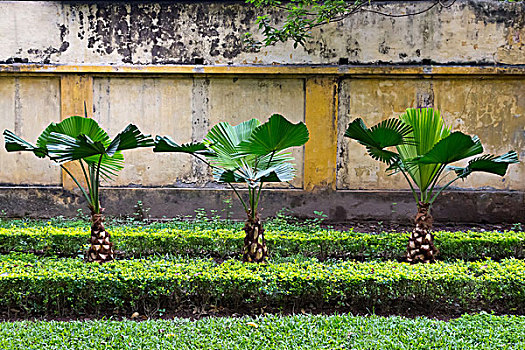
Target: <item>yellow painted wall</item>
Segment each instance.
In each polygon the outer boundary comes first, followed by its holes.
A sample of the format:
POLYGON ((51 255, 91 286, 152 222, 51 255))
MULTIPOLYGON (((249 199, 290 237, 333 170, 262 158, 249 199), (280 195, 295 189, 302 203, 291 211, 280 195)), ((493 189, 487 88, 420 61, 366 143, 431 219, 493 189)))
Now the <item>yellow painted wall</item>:
MULTIPOLYGON (((384 165, 371 159, 363 146, 342 136, 348 123, 359 116, 370 126, 382 120, 401 114, 407 106, 417 106, 418 96, 433 95, 434 106, 440 110, 446 122, 456 130, 479 136, 488 153, 501 154, 511 150, 517 151, 521 160, 525 159, 525 81, 522 77, 514 79, 482 77, 477 77, 442 77, 434 79, 408 79, 404 78, 386 79, 347 79, 342 84, 340 102, 340 111, 337 184, 338 189, 395 189, 408 188, 402 176, 386 176, 384 165)), ((480 173, 474 174, 463 182, 457 182, 456 186, 463 188, 473 188, 490 187, 498 189, 525 190, 525 162, 515 165, 511 165, 506 176, 502 178, 494 175, 480 173)))
MULTIPOLYGON (((192 80, 188 78, 180 79, 160 78, 95 78, 94 83, 94 117, 112 137, 122 131, 129 123, 134 123, 141 131, 154 135, 168 135, 178 142, 185 143, 191 141, 191 106, 192 80)), ((147 186, 158 186, 173 185, 178 181, 190 181, 191 171, 190 155, 156 154, 150 148, 124 151, 125 167, 116 179, 106 184, 112 186, 140 185, 147 186)))
MULTIPOLYGON (((113 137, 129 123, 134 123, 145 133, 169 135, 179 142, 201 140, 213 124, 224 121, 235 124, 253 117, 265 120, 273 113, 280 113, 294 122, 305 121, 312 132, 310 143, 293 151, 298 171, 292 187, 310 190, 323 189, 351 189, 406 189, 407 185, 401 176, 386 176, 384 166, 370 158, 363 146, 342 136, 350 120, 360 117, 369 125, 400 114, 408 107, 430 102, 442 110, 442 114, 452 128, 480 136, 487 152, 500 154, 512 149, 518 151, 521 160, 525 158, 525 75, 514 72, 510 74, 480 74, 481 69, 473 67, 474 75, 464 68, 455 69, 461 74, 453 76, 454 68, 448 68, 431 75, 417 76, 403 70, 364 70, 359 74, 340 73, 330 68, 320 75, 311 75, 302 70, 295 72, 288 67, 282 67, 285 76, 278 75, 279 67, 268 67, 268 74, 263 75, 264 68, 258 67, 256 75, 249 75, 247 69, 241 74, 224 70, 205 74, 191 73, 192 69, 174 74, 143 73, 140 69, 121 75, 106 73, 100 69, 92 72, 93 84, 82 84, 65 89, 60 88, 62 73, 46 71, 42 73, 4 73, 0 78, 0 129, 11 129, 34 143, 41 130, 52 121, 60 121, 62 103, 82 93, 74 89, 93 89, 83 92, 93 96, 93 116, 113 137)), ((126 166, 117 179, 105 184, 109 186, 194 187, 213 186, 209 171, 189 156, 178 154, 155 154, 149 149, 125 151, 126 166)), ((60 169, 50 161, 37 159, 30 154, 9 154, 0 147, 0 184, 39 185, 61 185, 60 169)), ((487 174, 476 174, 458 185, 464 188, 485 188, 525 190, 525 163, 511 166, 508 174, 503 178, 487 174)))
MULTIPOLYGON (((263 122, 267 120, 272 114, 278 113, 295 123, 304 120, 304 79, 266 79, 238 78, 210 79, 209 100, 210 104, 209 115, 209 127, 221 122, 228 122, 235 125, 252 118, 256 118, 263 122)), ((304 152, 302 146, 292 150, 297 170, 296 177, 291 183, 294 187, 303 188, 303 170, 304 152)))
MULTIPOLYGON (((44 77, 0 77, 0 130, 8 129, 35 144, 40 133, 50 122, 60 122, 60 79, 44 77)), ((32 153, 20 152, 8 154, 5 150, 3 137, 2 135, 0 151, 0 183, 8 184, 39 185, 59 185, 61 181, 61 171, 58 166, 46 159, 36 158, 32 153)))

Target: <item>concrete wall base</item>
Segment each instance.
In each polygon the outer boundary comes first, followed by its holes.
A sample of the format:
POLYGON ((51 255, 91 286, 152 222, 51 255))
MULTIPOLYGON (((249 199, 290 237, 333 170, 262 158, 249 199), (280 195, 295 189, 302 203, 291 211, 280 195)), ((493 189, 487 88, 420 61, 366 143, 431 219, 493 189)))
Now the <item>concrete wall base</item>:
MULTIPOLYGON (((416 205, 410 191, 343 190, 313 193, 300 190, 291 190, 269 189, 262 192, 261 217, 272 216, 281 209, 288 208, 298 217, 314 217, 314 211, 322 211, 328 215, 328 221, 340 223, 356 220, 371 220, 389 222, 405 222, 412 219, 416 212, 416 205)), ((194 215, 195 209, 217 210, 217 214, 226 217, 229 211, 233 219, 244 219, 245 214, 231 190, 221 189, 137 188, 103 188, 101 196, 107 215, 116 216, 133 216, 137 201, 142 201, 145 208, 149 208, 149 215, 153 218, 171 218, 181 216, 194 215), (230 207, 227 202, 232 199, 230 207)), ((454 222, 483 223, 508 223, 525 222, 525 192, 521 191, 450 191, 445 193, 437 200, 432 212, 435 220, 444 223, 454 222)), ((84 200, 78 193, 67 191, 59 187, 0 187, 0 212, 3 216, 12 217, 47 218, 61 215, 68 217, 76 216, 79 207, 87 214, 87 207, 84 200)))

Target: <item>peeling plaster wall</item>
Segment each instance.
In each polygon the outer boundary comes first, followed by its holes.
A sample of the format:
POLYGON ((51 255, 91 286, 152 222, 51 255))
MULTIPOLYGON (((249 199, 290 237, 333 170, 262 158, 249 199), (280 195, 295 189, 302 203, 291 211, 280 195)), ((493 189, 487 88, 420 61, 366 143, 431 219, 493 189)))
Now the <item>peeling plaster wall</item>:
MULTIPOLYGON (((410 217, 413 204, 402 176, 386 176, 384 166, 370 159, 362 146, 343 137, 347 124, 359 116, 369 125, 399 114, 410 106, 436 106, 453 128, 480 136, 487 152, 500 154, 512 149, 518 151, 522 163, 511 166, 505 178, 478 173, 457 185, 463 189, 496 189, 485 203, 485 192, 456 192, 447 196, 460 204, 462 197, 470 198, 470 207, 483 213, 500 213, 490 220, 523 221, 525 179, 525 74, 501 75, 482 72, 488 66, 512 65, 520 73, 525 65, 525 3, 515 4, 489 0, 458 1, 448 9, 435 9, 418 17, 392 18, 366 13, 317 29, 305 47, 294 50, 291 43, 277 45, 257 52, 243 46, 240 37, 247 31, 256 32, 256 12, 242 2, 91 3, 47 1, 38 2, 0 1, 0 63, 14 69, 0 72, 0 131, 9 128, 32 142, 48 123, 60 121, 70 106, 87 97, 93 104, 93 116, 113 137, 131 122, 147 133, 169 135, 180 142, 200 141, 215 123, 226 121, 235 124, 254 117, 264 121, 273 113, 281 113, 294 122, 305 121, 317 130, 318 139, 333 140, 337 118, 337 166, 321 164, 321 176, 311 177, 318 169, 316 163, 335 158, 335 143, 295 149, 292 154, 297 165, 297 177, 292 183, 275 185, 296 190, 275 190, 279 209, 285 205, 307 216, 320 208, 337 221, 386 215, 410 217), (211 74, 198 67, 184 72, 165 73, 171 64, 194 64, 202 61, 206 65, 263 65, 268 64, 307 65, 306 70, 294 73, 282 66, 257 67, 257 73, 230 73, 229 67, 211 74), (343 63, 366 65, 371 71, 361 74, 345 73, 337 68, 325 75, 317 75, 308 65, 343 63), (17 72, 18 63, 70 65, 72 72, 17 72), (99 65, 140 65, 136 70, 108 73, 97 69, 99 65), (462 65, 463 73, 455 74, 455 67, 441 67, 449 71, 434 73, 425 71, 429 64, 462 65), (405 63, 423 67, 422 73, 399 73, 396 67, 405 63), (335 182, 337 191, 327 191, 325 195, 299 190, 312 184, 330 190, 335 182), (405 212, 391 208, 391 197, 404 202, 405 212), (374 190, 381 199, 368 202, 369 195, 360 189, 374 190), (76 74, 79 64, 95 66, 93 70, 76 74), (307 90, 308 82, 323 81, 319 89, 307 90), (141 65, 155 65, 156 72, 145 72, 141 65), (75 77, 82 77, 84 83, 75 85, 75 77), (64 84, 64 77, 72 78, 73 83, 64 84), (484 66, 475 72, 471 66, 484 66), (316 104, 328 107, 315 109, 316 104)), ((187 155, 156 154, 143 149, 125 152, 126 166, 116 179, 103 185, 126 188, 106 191, 117 193, 110 201, 116 209, 120 201, 130 203, 149 198, 157 216, 191 212, 218 193, 225 194, 211 179, 209 168, 187 155), (164 201, 174 202, 164 209, 164 201)), ((40 160, 29 154, 9 154, 0 146, 0 192, 8 192, 11 202, 18 192, 21 196, 17 208, 3 207, 13 215, 24 213, 24 185, 65 186, 59 168, 47 160, 40 160)), ((416 11, 430 5, 429 1, 396 2, 382 4, 384 12, 416 11)), ((27 189, 27 202, 37 208, 47 195, 39 190, 27 189)), ((76 205, 77 198, 71 193, 61 199, 53 198, 69 208, 76 205)), ((457 213, 456 221, 474 218, 473 214, 457 213)))
MULTIPOLYGON (((342 136, 349 122, 361 116, 369 126, 386 119, 403 113, 407 106, 423 106, 433 105, 440 110, 447 123, 452 129, 479 136, 483 144, 486 153, 502 154, 510 150, 516 150, 521 160, 525 159, 525 78, 508 79, 479 77, 461 78, 404 79, 398 78, 376 79, 346 79, 341 82, 339 99, 340 103, 339 107, 337 189, 395 189, 408 188, 403 176, 388 176, 385 171, 386 167, 368 156, 364 147, 342 136)), ((465 182, 456 182, 455 186, 462 188, 484 188, 525 190, 525 163, 510 165, 507 175, 503 177, 482 173, 473 174, 465 182)))
MULTIPOLYGON (((242 35, 247 32, 257 33, 256 16, 262 13, 243 2, 230 2, 224 1, 196 3, 161 2, 157 3, 92 3, 48 1, 0 1, 0 34, 3 39, 0 48, 0 62, 17 62, 71 64, 193 64, 198 57, 206 64, 337 64, 341 57, 351 63, 414 63, 525 64, 525 4, 488 0, 458 0, 449 8, 436 8, 415 17, 392 18, 366 12, 315 30, 305 48, 294 50, 291 42, 256 51, 242 44, 242 35)), ((431 5, 432 1, 396 1, 384 3, 379 10, 386 13, 402 13, 419 11, 431 5)), ((276 12, 272 16, 279 22, 284 14, 276 12)))

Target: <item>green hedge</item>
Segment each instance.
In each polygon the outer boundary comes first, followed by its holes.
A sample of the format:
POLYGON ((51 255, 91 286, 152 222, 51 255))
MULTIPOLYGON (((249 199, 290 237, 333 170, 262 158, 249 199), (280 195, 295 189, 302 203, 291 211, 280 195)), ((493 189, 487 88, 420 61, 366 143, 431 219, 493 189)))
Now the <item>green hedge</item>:
POLYGON ((137 349, 175 349, 179 350, 212 349, 310 349, 393 349, 427 350, 432 349, 473 349, 477 350, 496 349, 525 349, 525 317, 515 316, 497 316, 486 314, 464 316, 447 321, 424 318, 409 319, 401 317, 355 316, 344 315, 324 316, 309 316, 299 315, 282 317, 274 316, 251 318, 206 318, 194 321, 186 319, 162 320, 149 320, 142 322, 109 320, 61 322, 50 321, 0 323, 0 348, 4 350, 35 349, 74 349, 78 350, 137 349))
MULTIPOLYGON (((355 259, 375 258, 392 259, 399 259, 403 257, 407 241, 407 233, 364 234, 351 231, 320 230, 308 232, 266 231, 266 238, 272 255, 289 256, 297 254, 324 259, 328 257, 343 257, 355 259)), ((192 230, 162 229, 146 227, 117 227, 110 231, 116 249, 126 257, 139 257, 154 254, 168 254, 201 257, 211 256, 224 258, 237 256, 243 241, 243 232, 225 229, 213 230, 192 230)), ((525 258, 525 232, 504 231, 474 232, 454 232, 440 231, 435 233, 437 246, 440 250, 440 259, 449 260, 457 259, 472 260, 488 257, 499 260, 505 258, 525 258)), ((21 228, 0 228, 0 252, 39 252, 51 255, 75 256, 82 253, 88 240, 89 231, 85 228, 59 228, 50 226, 21 228)))
POLYGON ((51 259, 19 254, 0 256, 0 306, 9 309, 14 308, 26 315, 37 314, 57 314, 110 313, 115 310, 127 312, 164 309, 171 310, 186 305, 212 305, 234 309, 266 306, 277 308, 298 308, 305 305, 321 306, 325 305, 350 307, 365 311, 376 308, 403 309, 410 305, 429 309, 441 307, 467 311, 482 310, 502 310, 523 313, 525 309, 525 261, 507 258, 499 263, 491 261, 443 263, 411 265, 389 261, 360 263, 347 261, 321 263, 315 260, 269 264, 244 264, 237 260, 228 260, 219 265, 212 260, 155 260, 151 259, 125 260, 102 264, 88 264, 78 259, 51 259))

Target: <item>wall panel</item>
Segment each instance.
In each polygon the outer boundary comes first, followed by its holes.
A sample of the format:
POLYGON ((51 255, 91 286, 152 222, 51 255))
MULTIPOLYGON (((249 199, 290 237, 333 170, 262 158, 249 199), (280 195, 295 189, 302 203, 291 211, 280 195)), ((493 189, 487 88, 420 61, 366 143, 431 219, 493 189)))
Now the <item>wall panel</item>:
MULTIPOLYGON (((0 130, 8 129, 30 142, 35 143, 40 133, 50 122, 60 122, 60 80, 56 78, 40 77, 0 77, 0 130)), ((9 153, 5 151, 3 136, 0 150, 0 184, 21 185, 61 185, 61 170, 57 165, 48 159, 38 159, 34 154, 25 152, 9 153)))

